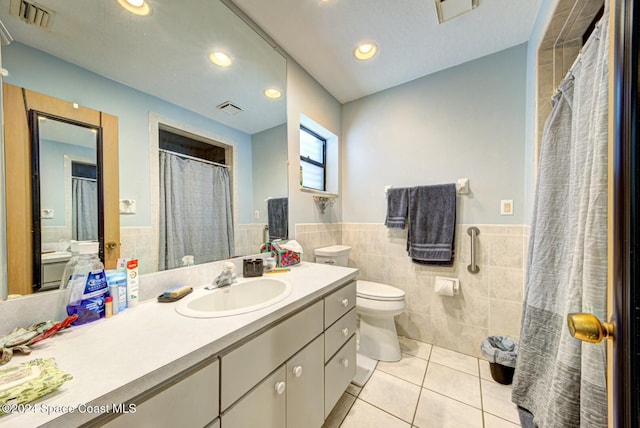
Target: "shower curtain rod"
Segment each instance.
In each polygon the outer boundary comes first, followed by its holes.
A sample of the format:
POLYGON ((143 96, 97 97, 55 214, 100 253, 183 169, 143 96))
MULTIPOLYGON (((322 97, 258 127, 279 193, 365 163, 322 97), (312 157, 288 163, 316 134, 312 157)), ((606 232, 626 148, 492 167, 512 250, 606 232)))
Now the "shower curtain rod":
POLYGON ((164 149, 159 149, 160 152, 162 152, 174 155, 192 160, 201 162, 207 164, 213 165, 226 168, 230 168, 230 166, 206 160, 201 158, 195 157, 180 153, 164 149))

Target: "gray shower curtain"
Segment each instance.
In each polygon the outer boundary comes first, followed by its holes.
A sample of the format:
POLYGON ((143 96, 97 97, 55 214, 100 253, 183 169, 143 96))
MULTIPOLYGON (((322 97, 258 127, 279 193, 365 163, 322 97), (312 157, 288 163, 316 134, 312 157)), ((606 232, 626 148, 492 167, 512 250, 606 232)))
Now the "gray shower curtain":
POLYGON ((234 254, 234 240, 230 188, 229 169, 190 159, 186 159, 169 153, 160 152, 160 240, 159 269, 164 270, 182 266, 182 256, 193 255, 197 264, 228 258, 234 254))
POLYGON ((97 186, 97 180, 74 177, 72 177, 72 236, 74 240, 98 240, 98 209, 97 186))
POLYGON ((604 17, 584 47, 580 58, 556 94, 552 111, 545 125, 539 162, 539 170, 532 223, 520 343, 512 394, 513 402, 533 413, 534 423, 541 427, 607 427, 606 368, 606 344, 587 344, 571 337, 567 327, 566 315, 575 312, 593 313, 602 320, 606 318, 607 251, 607 165, 608 71, 608 6, 604 17))

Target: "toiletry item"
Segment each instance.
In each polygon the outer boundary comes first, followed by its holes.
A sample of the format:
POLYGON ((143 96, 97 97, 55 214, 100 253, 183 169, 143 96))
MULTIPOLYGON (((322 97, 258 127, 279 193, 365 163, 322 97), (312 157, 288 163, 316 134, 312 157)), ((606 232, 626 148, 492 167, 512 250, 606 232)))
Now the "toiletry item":
POLYGON ((136 306, 138 303, 138 284, 139 280, 138 275, 138 259, 127 261, 127 306, 130 307, 136 306))
POLYGON ((120 272, 125 272, 126 274, 127 267, 127 263, 128 259, 124 258, 118 258, 117 261, 116 266, 116 270, 120 272))
POLYGON ((275 258, 271 257, 269 257, 264 259, 264 270, 265 272, 269 272, 273 271, 276 267, 276 262, 275 258))
POLYGON ((107 270, 106 273, 107 281, 109 285, 110 289, 110 294, 114 299, 114 314, 125 310, 127 306, 127 273, 115 270, 107 270), (111 286, 118 286, 117 295, 117 299, 115 291, 111 292, 111 286))
POLYGON ((243 259, 243 277, 258 277, 263 275, 263 260, 259 258, 257 259, 243 259))
POLYGON ((107 275, 107 282, 109 286, 109 295, 112 299, 113 304, 112 307, 112 311, 113 315, 117 315, 119 312, 119 288, 117 284, 112 284, 110 283, 108 273, 107 275))
POLYGON ((110 296, 105 298, 105 318, 110 318, 113 314, 113 298, 110 296))
POLYGON ((73 272, 69 287, 71 290, 69 303, 66 307, 68 315, 78 314, 78 319, 72 324, 77 325, 84 324, 99 319, 105 315, 105 301, 108 291, 108 286, 103 264, 98 257, 98 242, 84 242, 79 244, 79 253, 78 260, 73 272))
POLYGON ((68 288, 75 266, 76 266, 79 254, 79 241, 72 240, 70 244, 71 256, 64 269, 59 288, 62 289, 68 288))
POLYGON ((193 287, 183 286, 175 286, 165 291, 160 295, 157 297, 158 302, 174 302, 184 297, 189 294, 193 291, 193 287))

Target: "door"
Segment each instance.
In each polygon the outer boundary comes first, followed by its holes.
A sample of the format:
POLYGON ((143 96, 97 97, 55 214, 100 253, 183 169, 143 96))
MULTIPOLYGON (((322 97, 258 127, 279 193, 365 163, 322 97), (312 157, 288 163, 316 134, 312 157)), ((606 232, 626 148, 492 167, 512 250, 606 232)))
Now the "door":
POLYGON ((640 249, 640 215, 638 211, 640 200, 640 171, 637 164, 640 159, 640 147, 638 143, 639 97, 638 51, 640 47, 640 2, 633 0, 617 0, 612 23, 613 33, 612 89, 610 115, 610 182, 609 261, 609 311, 611 320, 615 327, 615 334, 608 347, 609 409, 609 426, 628 427, 640 426, 640 399, 639 354, 640 314, 638 300, 638 287, 640 260, 638 253, 640 249))
POLYGON ((640 426, 640 303, 637 283, 640 279, 640 188, 640 145, 638 141, 640 117, 638 113, 640 93, 638 67, 638 51, 640 47, 640 6, 637 0, 616 0, 611 3, 610 27, 611 31, 609 91, 609 166, 608 275, 608 312, 609 322, 603 323, 588 314, 575 314, 568 319, 569 328, 575 336, 588 342, 598 342, 607 337, 607 377, 609 426, 623 428, 640 426))

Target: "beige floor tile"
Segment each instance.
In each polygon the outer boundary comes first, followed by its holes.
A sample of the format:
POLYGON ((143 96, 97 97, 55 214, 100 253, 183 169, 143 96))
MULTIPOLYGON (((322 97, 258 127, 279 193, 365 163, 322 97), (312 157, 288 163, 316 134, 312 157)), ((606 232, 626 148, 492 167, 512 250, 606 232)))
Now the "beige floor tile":
POLYGON ((477 408, 481 410, 482 406, 480 388, 480 379, 477 377, 430 361, 424 383, 424 387, 477 408))
POLYGON ((410 428, 409 424, 359 399, 357 399, 342 424, 340 428, 410 428))
POLYGON ((421 387, 381 371, 376 370, 363 389, 359 396, 359 398, 405 421, 410 422, 414 415, 421 387))
POLYGON ((415 427, 426 428, 483 428, 482 413, 480 410, 427 389, 423 389, 417 408, 416 414, 413 424, 415 427))
POLYGON ((478 365, 478 360, 477 358, 435 346, 434 346, 431 353, 430 361, 461 371, 468 373, 472 375, 479 376, 478 365))
POLYGON ((342 422, 345 418, 356 399, 354 396, 346 393, 345 392, 338 401, 329 415, 323 424, 322 428, 338 428, 342 422))
POLYGON ((519 419, 516 405, 511 402, 511 385, 502 385, 495 382, 482 379, 481 382, 483 409, 484 411, 500 417, 514 423, 519 423, 519 419))
POLYGON ((480 359, 479 361, 480 375, 481 378, 486 380, 493 381, 493 379, 491 375, 489 362, 485 360, 480 359))
POLYGON ((388 362, 378 362, 377 369, 385 372, 420 386, 422 385, 428 362, 428 361, 420 358, 405 354, 404 353, 400 361, 390 363, 388 362))
POLYGON ((485 412, 483 416, 484 416, 484 428, 517 428, 521 426, 519 424, 515 424, 506 420, 490 414, 485 412))
POLYGON ((403 336, 399 336, 400 347, 402 352, 406 354, 410 355, 427 360, 429 360, 430 354, 433 345, 422 342, 407 338, 403 336))

